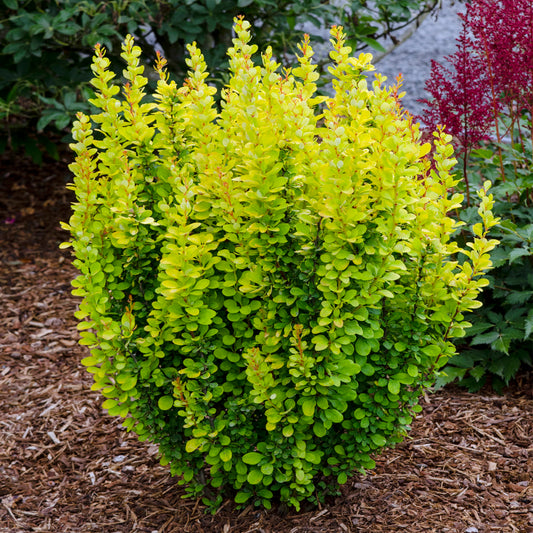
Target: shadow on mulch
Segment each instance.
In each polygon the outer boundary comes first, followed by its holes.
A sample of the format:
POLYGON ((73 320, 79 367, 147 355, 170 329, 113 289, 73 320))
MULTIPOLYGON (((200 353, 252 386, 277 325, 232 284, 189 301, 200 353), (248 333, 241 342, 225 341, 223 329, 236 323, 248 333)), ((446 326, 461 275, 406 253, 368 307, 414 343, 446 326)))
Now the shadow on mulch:
POLYGON ((299 513, 249 508, 238 510, 228 501, 213 517, 200 502, 182 499, 183 490, 158 463, 155 446, 139 442, 101 409, 101 398, 90 390, 91 378, 78 363, 87 351, 76 343, 77 334, 73 314, 78 301, 70 295, 70 280, 76 275, 67 253, 58 251, 58 244, 68 236, 59 228, 59 220, 68 220, 71 195, 66 189, 68 155, 62 160, 37 167, 24 158, 0 157, 0 489, 0 532, 188 533, 209 532, 233 533, 424 532, 533 533, 533 403, 531 374, 527 374, 501 396, 487 390, 473 395, 453 387, 428 396, 407 441, 377 458, 376 470, 353 478, 341 488, 341 495, 319 508, 299 513))

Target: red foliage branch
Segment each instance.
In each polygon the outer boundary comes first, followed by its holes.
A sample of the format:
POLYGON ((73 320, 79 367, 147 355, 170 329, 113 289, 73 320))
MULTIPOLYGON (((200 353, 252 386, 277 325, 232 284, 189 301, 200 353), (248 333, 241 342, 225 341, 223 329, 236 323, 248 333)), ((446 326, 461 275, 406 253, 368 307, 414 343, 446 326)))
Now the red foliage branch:
MULTIPOLYGON (((431 97, 420 101, 426 105, 420 120, 433 130, 438 124, 445 125, 448 132, 454 136, 456 149, 463 158, 467 200, 469 204, 469 191, 466 165, 469 153, 492 132, 500 143, 504 136, 519 126, 519 119, 525 113, 529 115, 529 124, 533 113, 533 3, 529 0, 472 0, 466 4, 466 13, 460 14, 462 26, 455 53, 445 58, 446 66, 433 61, 430 78, 426 81, 426 90, 431 97), (506 116, 508 129, 502 134, 500 130, 500 120, 506 116)), ((518 129, 522 143, 523 138, 518 129)))

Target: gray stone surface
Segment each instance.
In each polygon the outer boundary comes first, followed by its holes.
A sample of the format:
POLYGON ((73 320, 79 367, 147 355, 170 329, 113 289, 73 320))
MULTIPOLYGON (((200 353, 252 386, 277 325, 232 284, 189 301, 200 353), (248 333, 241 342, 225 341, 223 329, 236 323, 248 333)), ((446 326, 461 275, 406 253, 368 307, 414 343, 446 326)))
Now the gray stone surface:
MULTIPOLYGON (((387 76, 387 84, 392 85, 398 74, 402 73, 404 80, 403 89, 406 93, 402 103, 413 114, 420 114, 422 107, 416 100, 426 97, 424 89, 425 83, 430 74, 432 59, 440 61, 446 56, 455 52, 456 40, 461 28, 461 21, 457 13, 464 10, 464 0, 441 0, 441 6, 435 13, 428 16, 408 39, 390 53, 375 63, 376 70, 387 76)), ((331 48, 328 44, 314 46, 317 58, 322 59, 328 54, 331 48)), ((316 32, 316 28, 304 24, 301 31, 316 32)), ((387 50, 392 45, 391 40, 382 43, 387 50)), ((329 30, 323 30, 322 35, 325 39, 329 38, 329 30)), ((366 49, 378 59, 381 53, 366 49)), ((398 33, 397 37, 402 38, 402 30, 398 33)))
POLYGON ((461 27, 461 22, 457 13, 464 10, 464 4, 450 0, 442 0, 442 8, 437 11, 435 15, 428 16, 412 36, 375 65, 376 70, 387 76, 389 85, 393 83, 397 75, 401 72, 404 78, 403 90, 407 93, 402 103, 412 114, 420 114, 421 106, 416 100, 426 97, 424 89, 425 82, 430 74, 432 59, 440 61, 446 56, 455 52, 456 43, 461 27))

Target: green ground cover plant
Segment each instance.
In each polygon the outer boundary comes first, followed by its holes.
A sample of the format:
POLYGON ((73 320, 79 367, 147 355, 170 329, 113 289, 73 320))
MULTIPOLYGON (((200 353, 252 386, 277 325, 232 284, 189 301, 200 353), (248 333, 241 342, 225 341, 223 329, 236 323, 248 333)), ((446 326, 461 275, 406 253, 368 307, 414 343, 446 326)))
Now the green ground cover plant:
MULTIPOLYGON (((461 179, 457 189, 465 194, 464 208, 459 216, 467 222, 475 216, 478 200, 469 190, 488 179, 493 185, 494 211, 502 221, 490 230, 490 236, 502 242, 492 253, 494 268, 488 277, 490 285, 483 293, 482 300, 485 304, 472 315, 473 326, 460 342, 460 353, 451 360, 439 382, 444 383, 455 380, 475 391, 488 382, 499 390, 519 373, 521 369, 532 364, 533 344, 533 260, 532 249, 533 227, 533 168, 532 145, 533 121, 533 4, 527 0, 500 1, 473 0, 467 5, 456 53, 449 57, 445 66, 435 63, 427 87, 432 98, 427 103, 424 121, 432 128, 442 123, 453 136, 460 163, 455 170, 461 179)), ((468 224, 461 229, 460 240, 469 240, 472 236, 468 224)))
POLYGON ((71 167, 77 200, 67 225, 79 274, 73 284, 82 300, 77 314, 82 343, 92 350, 82 362, 94 377, 93 389, 102 391, 109 414, 124 417, 124 426, 159 445, 161 459, 193 495, 203 494, 215 507, 229 494, 240 504, 270 505, 273 500, 299 508, 301 501, 318 502, 354 473, 374 467, 372 455, 404 439, 421 396, 456 349, 451 339, 464 335, 467 311, 477 308, 495 241, 486 236, 495 223, 488 183, 479 190, 480 201, 472 239, 462 248, 450 236, 462 224, 448 215, 462 204, 462 195, 448 192, 458 185, 449 172, 455 163, 450 136, 437 129, 432 146, 422 141, 418 126, 399 104, 398 87, 387 87, 379 73, 370 85, 363 72, 373 70, 368 53, 353 58, 341 27, 332 29, 333 97, 317 96, 318 73, 307 36, 300 45, 297 67, 281 71, 269 47, 262 53, 260 66, 252 61, 258 47, 251 43, 250 24, 241 18, 235 21, 233 45, 228 51, 231 72, 218 111, 203 56, 195 45, 189 45, 189 76, 182 88, 168 78, 163 57, 157 60, 158 85, 153 99, 148 98, 140 49, 129 35, 123 46, 126 85, 117 83, 103 48, 98 45, 93 59, 94 111, 90 116, 79 113, 73 132, 76 159, 71 167))

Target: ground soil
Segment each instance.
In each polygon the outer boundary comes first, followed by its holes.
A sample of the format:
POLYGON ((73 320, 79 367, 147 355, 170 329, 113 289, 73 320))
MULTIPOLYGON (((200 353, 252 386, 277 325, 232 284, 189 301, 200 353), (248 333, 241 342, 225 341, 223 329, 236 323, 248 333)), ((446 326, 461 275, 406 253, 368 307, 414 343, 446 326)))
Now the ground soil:
POLYGON ((531 374, 522 374, 516 383, 500 396, 489 389, 473 394, 451 387, 426 396, 423 413, 415 420, 409 440, 378 457, 376 470, 351 478, 341 489, 341 494, 317 508, 307 508, 299 513, 274 507, 270 512, 250 507, 238 511, 229 500, 212 516, 201 502, 182 498, 184 491, 157 461, 157 449, 148 443, 140 443, 101 408, 101 397, 91 390, 91 376, 79 365, 87 353, 78 343, 74 317, 77 299, 70 295, 70 282, 76 274, 67 252, 60 252, 57 245, 68 237, 59 227, 59 220, 68 220, 71 195, 64 187, 69 179, 66 156, 60 162, 47 161, 40 168, 24 158, 11 155, 0 161, 0 532, 192 533, 207 532, 220 533, 402 532, 533 533, 533 402, 531 374))

